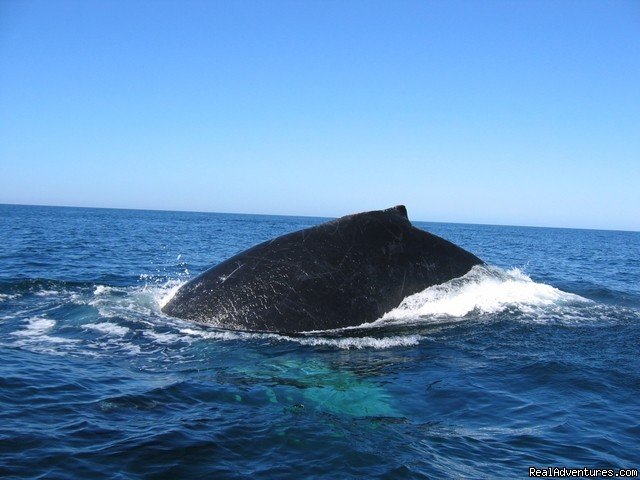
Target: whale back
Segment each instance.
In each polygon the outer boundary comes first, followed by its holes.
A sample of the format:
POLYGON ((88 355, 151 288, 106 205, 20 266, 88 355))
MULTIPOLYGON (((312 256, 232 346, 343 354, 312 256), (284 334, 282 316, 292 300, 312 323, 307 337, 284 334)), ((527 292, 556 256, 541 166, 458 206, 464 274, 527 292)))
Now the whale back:
POLYGON ((374 321, 400 304, 404 297, 465 274, 475 265, 483 262, 479 258, 448 241, 411 225, 404 205, 385 210, 366 212, 347 216, 306 229, 283 235, 250 248, 209 269, 181 287, 163 309, 166 314, 230 329, 289 333, 354 326, 374 321))

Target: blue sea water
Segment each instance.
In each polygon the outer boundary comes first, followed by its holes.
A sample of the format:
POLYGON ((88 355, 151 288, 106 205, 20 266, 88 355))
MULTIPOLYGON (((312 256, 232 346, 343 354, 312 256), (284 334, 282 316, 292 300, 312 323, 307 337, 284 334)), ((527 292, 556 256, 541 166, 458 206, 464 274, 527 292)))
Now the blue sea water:
POLYGON ((324 221, 315 218, 0 205, 0 478, 34 478, 184 479, 189 478, 525 478, 530 466, 639 468, 640 458, 640 233, 413 222, 419 227, 449 239, 488 261, 489 267, 475 268, 467 276, 414 295, 376 322, 355 329, 290 336, 223 331, 167 317, 159 310, 179 285, 210 266, 260 241, 324 221))

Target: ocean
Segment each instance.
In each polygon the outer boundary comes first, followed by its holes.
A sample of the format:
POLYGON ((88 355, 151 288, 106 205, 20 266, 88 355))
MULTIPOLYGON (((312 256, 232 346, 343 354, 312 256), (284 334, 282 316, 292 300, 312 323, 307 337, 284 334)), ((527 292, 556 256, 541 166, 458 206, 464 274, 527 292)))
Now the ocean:
POLYGON ((288 336, 225 331, 168 317, 159 310, 181 284, 214 264, 266 239, 326 221, 320 218, 0 205, 0 478, 41 479, 131 479, 250 478, 254 479, 349 478, 413 479, 426 478, 527 478, 530 467, 640 468, 640 232, 628 232, 413 222, 416 226, 446 238, 482 258, 489 265, 475 268, 466 276, 416 294, 377 321, 359 328, 288 336))

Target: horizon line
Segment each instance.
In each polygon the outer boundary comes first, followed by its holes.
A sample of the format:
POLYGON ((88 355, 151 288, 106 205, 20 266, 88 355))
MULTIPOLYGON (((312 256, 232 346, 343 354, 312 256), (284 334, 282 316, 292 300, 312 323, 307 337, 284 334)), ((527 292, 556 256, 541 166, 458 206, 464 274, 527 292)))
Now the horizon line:
MULTIPOLYGON (((341 217, 329 216, 299 215, 295 214, 279 214, 236 212, 226 212, 206 210, 189 210, 173 209, 151 208, 113 207, 63 205, 45 204, 11 203, 6 203, 0 202, 0 206, 48 207, 49 208, 66 208, 89 209, 153 212, 194 213, 205 213, 214 214, 233 215, 291 217, 328 219, 329 220, 341 217)), ((522 225, 490 223, 456 222, 440 221, 418 220, 411 220, 411 222, 426 223, 488 226, 530 228, 556 229, 567 230, 579 230, 634 233, 640 233, 640 230, 616 229, 597 228, 587 227, 566 227, 552 226, 530 225, 522 225)), ((361 212, 345 213, 345 215, 350 215, 361 212)))

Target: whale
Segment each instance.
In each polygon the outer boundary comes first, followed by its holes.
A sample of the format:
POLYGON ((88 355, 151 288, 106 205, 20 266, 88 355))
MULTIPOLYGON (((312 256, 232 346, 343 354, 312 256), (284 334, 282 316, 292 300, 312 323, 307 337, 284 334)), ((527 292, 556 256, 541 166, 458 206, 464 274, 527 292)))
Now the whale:
POLYGON ((283 235, 256 245, 210 268, 181 286, 161 310, 167 315, 224 329, 259 332, 296 333, 354 327, 373 322, 399 305, 405 297, 466 274, 473 266, 485 263, 473 254, 447 240, 412 225, 403 204, 391 208, 352 214, 308 228, 283 235))

